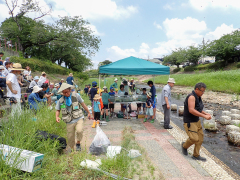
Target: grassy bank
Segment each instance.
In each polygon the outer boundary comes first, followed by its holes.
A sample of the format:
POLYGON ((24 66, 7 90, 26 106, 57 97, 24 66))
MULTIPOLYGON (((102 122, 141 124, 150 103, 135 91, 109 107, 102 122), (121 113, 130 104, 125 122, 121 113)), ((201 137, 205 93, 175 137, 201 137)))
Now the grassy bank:
MULTIPOLYGON (((195 84, 199 82, 203 82, 207 85, 207 89, 210 90, 222 92, 233 93, 240 93, 240 71, 238 70, 231 70, 229 71, 220 71, 205 73, 197 74, 199 73, 193 74, 181 74, 171 75, 171 78, 174 78, 176 82, 176 85, 187 86, 195 86, 195 84)), ((165 76, 159 76, 155 77, 155 83, 164 84, 166 84, 169 76, 167 75, 163 75, 165 76)), ((144 81, 147 82, 148 80, 144 81)))

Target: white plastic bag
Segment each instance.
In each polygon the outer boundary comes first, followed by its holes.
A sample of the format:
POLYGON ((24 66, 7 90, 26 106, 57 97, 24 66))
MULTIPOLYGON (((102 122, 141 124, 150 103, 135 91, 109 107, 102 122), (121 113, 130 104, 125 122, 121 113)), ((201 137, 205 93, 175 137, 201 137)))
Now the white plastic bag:
POLYGON ((110 141, 106 135, 98 125, 96 129, 96 134, 89 149, 90 153, 95 155, 99 155, 107 152, 107 147, 110 146, 110 141))

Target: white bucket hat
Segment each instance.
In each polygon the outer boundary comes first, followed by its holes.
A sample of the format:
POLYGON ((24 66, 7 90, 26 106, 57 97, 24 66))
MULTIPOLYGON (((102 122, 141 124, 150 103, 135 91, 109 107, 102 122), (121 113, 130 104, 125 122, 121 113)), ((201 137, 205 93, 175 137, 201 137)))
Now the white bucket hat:
POLYGON ((73 89, 75 87, 71 85, 66 83, 62 83, 62 84, 59 90, 58 89, 58 93, 62 93, 62 91, 69 88, 73 89))
POLYGON ((33 89, 32 93, 36 93, 42 90, 44 88, 41 88, 36 85, 36 86, 33 87, 33 89))
POLYGON ((1 65, 0 68, 0 70, 4 70, 5 69, 4 66, 1 65))
POLYGON ((105 87, 104 85, 103 89, 107 89, 106 85, 105 87))
POLYGON ((53 86, 55 87, 59 86, 59 83, 57 83, 53 86))
POLYGON ((35 75, 34 80, 39 80, 39 78, 40 77, 36 76, 35 75))
POLYGON ((150 92, 148 92, 147 95, 148 96, 151 98, 152 97, 152 93, 150 92))
POLYGON ((168 80, 168 84, 170 82, 171 83, 175 83, 175 82, 174 78, 169 78, 168 80))
POLYGON ((114 81, 118 81, 118 79, 116 77, 114 81))

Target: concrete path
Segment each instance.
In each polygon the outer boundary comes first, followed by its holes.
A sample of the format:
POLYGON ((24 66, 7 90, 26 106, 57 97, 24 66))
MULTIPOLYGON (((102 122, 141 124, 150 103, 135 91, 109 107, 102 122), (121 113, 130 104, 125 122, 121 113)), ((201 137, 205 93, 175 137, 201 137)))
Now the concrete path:
MULTIPOLYGON (((143 119, 133 119, 129 120, 120 118, 116 118, 110 119, 110 122, 108 122, 107 126, 100 126, 109 138, 113 146, 114 145, 120 145, 121 139, 121 132, 125 126, 130 126, 134 130, 136 139, 140 146, 144 148, 153 164, 161 171, 165 179, 174 180, 192 180, 196 179, 199 180, 222 179, 227 180, 236 179, 240 179, 238 175, 233 172, 215 157, 212 156, 206 149, 202 148, 201 155, 207 158, 207 162, 199 162, 191 158, 191 155, 186 156, 182 155, 181 150, 181 142, 187 138, 187 134, 175 125, 176 124, 170 123, 175 128, 171 130, 165 130, 160 122, 163 118, 161 112, 157 112, 157 120, 153 124, 149 122, 143 123, 143 119)), ((93 121, 87 120, 85 121, 84 136, 84 143, 87 149, 88 150, 91 143, 96 133, 95 129, 91 127, 93 121)), ((115 110, 116 113, 119 108, 118 103, 117 103, 115 110)), ((191 154, 194 148, 190 148, 189 151, 191 154)), ((134 105, 132 109, 137 109, 134 105)))

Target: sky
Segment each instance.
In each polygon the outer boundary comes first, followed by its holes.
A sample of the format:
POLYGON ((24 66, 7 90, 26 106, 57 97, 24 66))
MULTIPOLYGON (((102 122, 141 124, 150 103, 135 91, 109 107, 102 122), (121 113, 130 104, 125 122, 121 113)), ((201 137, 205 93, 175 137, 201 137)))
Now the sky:
MULTIPOLYGON (((99 62, 106 60, 115 61, 131 56, 147 59, 160 58, 171 53, 175 49, 181 47, 185 47, 193 45, 201 44, 203 40, 208 41, 219 39, 222 35, 230 33, 239 28, 239 15, 240 5, 239 0, 66 0, 38 0, 40 5, 44 9, 48 9, 49 4, 53 8, 50 16, 44 17, 45 23, 52 23, 60 16, 81 16, 86 20, 90 22, 90 28, 94 31, 94 35, 98 36, 101 40, 100 49, 91 59, 93 64, 93 69, 97 68, 99 62)), ((9 12, 4 0, 0 0, 0 22, 4 21, 9 16, 9 12)), ((25 0, 18 0, 20 4, 25 0)))

